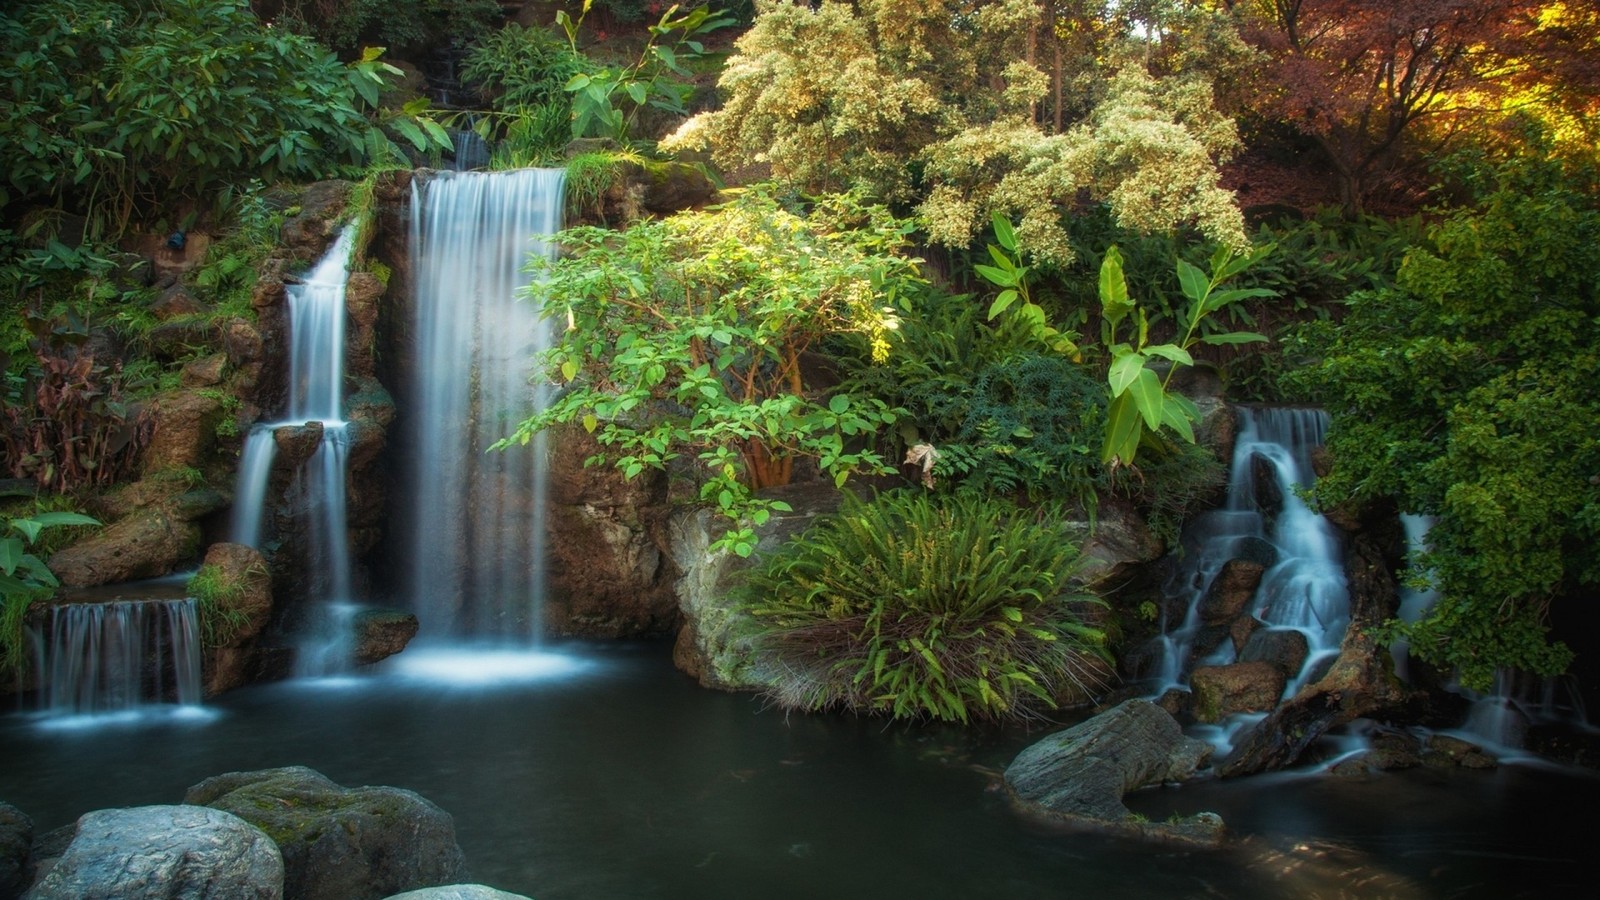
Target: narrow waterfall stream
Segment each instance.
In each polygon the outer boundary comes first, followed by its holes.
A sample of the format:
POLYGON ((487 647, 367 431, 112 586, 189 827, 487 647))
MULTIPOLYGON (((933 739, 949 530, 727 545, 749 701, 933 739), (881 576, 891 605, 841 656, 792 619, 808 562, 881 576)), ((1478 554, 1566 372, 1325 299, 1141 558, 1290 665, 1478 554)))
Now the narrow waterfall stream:
POLYGON ((135 716, 170 703, 193 709, 202 701, 200 635, 196 601, 189 599, 150 599, 62 604, 51 608, 46 619, 34 632, 41 709, 48 718, 63 720, 124 714, 135 716))
MULTIPOLYGON (((1241 615, 1255 618, 1251 627, 1263 635, 1294 630, 1304 637, 1306 653, 1296 676, 1288 678, 1282 696, 1289 697, 1336 655, 1350 617, 1341 543, 1333 525, 1306 505, 1296 490, 1313 482, 1311 454, 1322 443, 1329 417, 1315 409, 1240 407, 1226 503, 1220 508, 1197 517, 1185 532, 1187 553, 1166 587, 1169 609, 1184 609, 1182 620, 1164 623, 1157 692, 1187 685, 1194 668, 1239 662, 1250 648, 1232 632, 1241 615), (1233 609, 1225 595, 1242 572, 1259 571, 1259 580, 1242 609, 1233 609)), ((1240 721, 1227 722, 1204 735, 1225 752, 1240 721)))
POLYGON ((502 172, 441 172, 413 183, 411 239, 416 282, 416 358, 408 418, 414 459, 403 494, 411 499, 408 594, 426 640, 493 640, 505 646, 528 647, 539 641, 544 587, 544 446, 541 440, 502 452, 487 449, 545 402, 548 387, 534 370, 534 357, 549 344, 539 305, 522 295, 531 282, 525 269, 530 253, 553 253, 555 248, 539 239, 560 229, 564 179, 563 170, 528 169, 502 172))
POLYGON ((297 635, 296 673, 305 676, 330 675, 351 667, 352 620, 356 607, 352 589, 346 506, 349 435, 344 415, 345 294, 355 229, 347 226, 316 266, 300 282, 287 287, 290 356, 288 412, 285 420, 256 426, 248 436, 238 472, 232 526, 232 541, 260 549, 279 429, 313 427, 320 431, 320 442, 309 460, 297 471, 291 490, 298 508, 307 511, 306 531, 309 539, 308 570, 312 601, 297 635))

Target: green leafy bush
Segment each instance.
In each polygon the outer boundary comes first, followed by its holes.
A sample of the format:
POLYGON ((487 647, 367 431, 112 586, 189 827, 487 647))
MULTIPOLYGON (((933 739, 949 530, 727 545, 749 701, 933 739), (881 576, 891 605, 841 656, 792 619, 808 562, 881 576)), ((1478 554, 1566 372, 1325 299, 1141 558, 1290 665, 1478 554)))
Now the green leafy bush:
POLYGON ((567 387, 546 409, 523 422, 505 443, 529 443, 535 431, 559 423, 578 423, 594 434, 608 459, 630 479, 648 468, 661 469, 685 453, 696 459, 701 497, 735 524, 716 544, 747 556, 755 546, 754 530, 778 504, 756 497, 756 489, 788 483, 795 458, 809 458, 839 485, 856 471, 880 472, 887 468, 871 441, 897 414, 879 399, 836 392, 829 396, 807 385, 801 356, 831 333, 856 330, 879 342, 887 328, 884 307, 901 286, 915 281, 917 261, 899 254, 909 227, 878 207, 863 207, 850 198, 826 198, 804 216, 787 210, 763 190, 746 190, 724 207, 641 223, 621 233, 593 227, 569 229, 558 237, 571 254, 555 262, 535 259, 548 316, 566 322, 545 362, 567 387))
POLYGON ((844 508, 780 549, 749 577, 743 602, 763 628, 755 640, 785 663, 787 674, 775 693, 783 705, 803 709, 838 708, 897 717, 965 721, 1023 719, 1064 701, 1083 702, 1100 683, 1106 658, 1103 633, 1084 616, 1099 600, 1069 587, 1081 557, 1053 507, 1024 508, 974 495, 940 496, 905 490, 862 502, 847 494, 844 508))
POLYGON ((1334 469, 1315 486, 1315 500, 1325 506, 1393 497, 1405 511, 1438 516, 1419 568, 1430 572, 1442 596, 1430 614, 1415 624, 1392 626, 1420 658, 1458 669, 1463 684, 1484 691, 1499 666, 1555 674, 1572 658, 1568 648, 1547 639, 1545 621, 1550 604, 1600 585, 1600 448, 1594 426, 1600 419, 1600 353, 1593 341, 1600 318, 1600 212, 1593 193, 1580 193, 1557 162, 1520 160, 1481 173, 1477 202, 1451 212, 1430 231, 1430 246, 1411 249, 1393 287, 1352 295, 1342 323, 1311 323, 1294 336, 1294 350, 1320 362, 1292 374, 1290 386, 1334 415, 1327 442, 1334 469))
POLYGON ((60 583, 43 561, 30 551, 44 529, 63 526, 100 524, 96 519, 78 513, 54 511, 16 518, 5 516, 0 531, 0 671, 14 673, 24 664, 23 631, 27 610, 34 602, 50 595, 60 583))

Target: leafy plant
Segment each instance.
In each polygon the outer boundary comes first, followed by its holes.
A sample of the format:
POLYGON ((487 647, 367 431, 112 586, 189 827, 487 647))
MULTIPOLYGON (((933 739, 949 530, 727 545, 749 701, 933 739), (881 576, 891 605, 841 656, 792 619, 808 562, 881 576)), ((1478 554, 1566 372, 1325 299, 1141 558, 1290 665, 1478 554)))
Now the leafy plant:
POLYGON ((249 623, 249 615, 236 606, 248 587, 242 579, 213 564, 201 566, 186 583, 186 591, 198 606, 202 644, 206 647, 218 647, 230 645, 249 623))
POLYGON ((78 525, 99 525, 98 521, 88 516, 73 512, 53 511, 20 518, 4 517, 4 528, 0 530, 0 669, 16 672, 24 664, 23 631, 26 612, 35 601, 49 595, 60 583, 44 562, 29 550, 45 528, 78 525))
POLYGON ((881 400, 841 392, 825 397, 806 386, 801 357, 830 333, 856 330, 881 343, 887 326, 884 308, 902 286, 915 281, 917 261, 898 254, 910 227, 878 208, 861 206, 849 198, 824 198, 807 216, 789 212, 765 191, 747 190, 719 208, 645 222, 620 233, 592 227, 569 229, 558 236, 570 255, 553 262, 534 260, 543 293, 556 299, 544 311, 567 324, 544 361, 567 387, 546 409, 527 420, 503 443, 529 443, 534 432, 558 423, 581 423, 606 449, 591 462, 609 460, 630 479, 648 468, 663 469, 684 453, 696 459, 701 498, 731 520, 732 529, 715 544, 748 556, 755 544, 753 526, 781 504, 757 497, 755 490, 788 482, 796 456, 810 458, 839 485, 855 471, 885 471, 884 459, 870 447, 873 435, 897 417, 881 400))
POLYGON ((1115 466, 1133 464, 1144 435, 1168 428, 1190 443, 1195 441, 1192 424, 1200 419, 1198 409, 1186 398, 1167 389, 1178 366, 1194 365, 1190 350, 1196 344, 1236 344, 1267 340, 1255 332, 1206 332, 1200 328, 1204 319, 1241 300, 1274 294, 1266 288, 1218 288, 1269 254, 1273 248, 1268 244, 1242 256, 1220 246, 1212 257, 1210 274, 1180 258, 1176 265, 1181 288, 1190 305, 1179 317, 1177 341, 1169 343, 1150 343, 1148 315, 1129 297, 1120 254, 1115 247, 1108 249, 1099 272, 1099 289, 1102 311, 1102 342, 1112 358, 1107 375, 1111 396, 1102 460, 1115 466), (1149 364, 1154 359, 1166 359, 1167 373, 1162 377, 1149 364), (1130 332, 1128 341, 1118 341, 1120 325, 1129 320, 1130 332))
POLYGON ((1081 703, 1100 685, 1106 659, 1103 633, 1083 617, 1098 599, 1070 590, 1070 579, 1079 563, 1078 551, 1053 507, 1022 509, 1004 501, 969 495, 946 497, 905 490, 862 502, 847 494, 843 508, 782 548, 751 574, 742 603, 764 626, 757 643, 778 655, 788 670, 787 683, 775 690, 780 703, 802 709, 838 708, 897 717, 963 721, 1025 718, 1066 699, 1081 703))
MULTIPOLYGON (((689 114, 685 104, 693 91, 686 62, 705 53, 701 38, 718 29, 734 24, 736 20, 703 6, 683 13, 676 3, 663 12, 658 22, 648 28, 649 38, 636 59, 625 65, 598 65, 590 71, 574 74, 563 87, 572 97, 572 138, 605 137, 621 142, 629 140, 635 119, 643 108, 653 108, 684 117, 689 114)), ((578 32, 594 1, 584 0, 579 16, 574 20, 564 9, 557 12, 557 23, 563 28, 572 52, 578 54, 578 32)))
POLYGON ((1027 279, 1028 267, 1024 266, 1015 230, 1008 219, 997 212, 992 215, 992 225, 999 245, 990 244, 987 248, 994 265, 975 265, 974 270, 985 280, 1002 288, 989 307, 988 319, 992 320, 1020 301, 1013 315, 1020 318, 1039 340, 1057 352, 1078 359, 1080 354, 1070 335, 1060 332, 1050 325, 1045 310, 1030 298, 1027 279))

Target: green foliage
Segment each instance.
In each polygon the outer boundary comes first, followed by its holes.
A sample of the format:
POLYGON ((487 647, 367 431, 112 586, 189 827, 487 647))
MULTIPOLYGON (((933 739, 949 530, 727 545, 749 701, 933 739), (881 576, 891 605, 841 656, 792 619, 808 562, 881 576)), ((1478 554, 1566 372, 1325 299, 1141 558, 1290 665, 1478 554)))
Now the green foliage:
POLYGON ((282 0, 273 23, 314 38, 340 50, 356 50, 369 45, 399 48, 419 48, 425 46, 460 46, 473 37, 492 29, 504 17, 500 5, 492 0, 282 0))
POLYGON ((5 517, 0 533, 0 670, 15 673, 24 663, 23 628, 27 610, 36 601, 50 595, 60 583, 46 564, 30 550, 44 529, 63 526, 100 524, 97 520, 79 513, 55 511, 17 518, 5 517))
POLYGON ((1027 509, 970 494, 948 497, 906 491, 881 495, 866 504, 847 494, 844 508, 780 549, 751 574, 742 602, 764 627, 756 640, 785 663, 788 682, 775 691, 781 704, 804 709, 844 708, 852 711, 961 722, 1026 718, 1067 698, 1082 703, 1100 683, 1106 658, 1103 633, 1084 619, 1084 608, 1100 601, 1068 588, 1080 556, 1057 512, 1049 507, 1027 509))
POLYGON ((544 361, 567 387, 546 409, 523 423, 507 441, 527 444, 535 431, 557 423, 580 422, 607 449, 601 454, 631 479, 647 468, 664 469, 682 454, 699 460, 700 497, 731 520, 732 529, 715 544, 748 556, 755 544, 753 529, 780 505, 752 493, 759 488, 788 482, 795 457, 808 457, 840 485, 855 471, 883 471, 886 463, 869 444, 878 430, 897 416, 882 400, 840 392, 824 398, 806 387, 801 355, 829 334, 856 329, 880 344, 886 327, 885 308, 902 286, 914 281, 917 261, 898 255, 909 227, 878 208, 861 207, 849 198, 825 198, 807 216, 785 210, 766 192, 750 189, 720 208, 642 223, 620 233, 592 227, 570 229, 559 236, 570 255, 553 263, 536 260, 549 315, 568 324, 544 361))
POLYGON ((229 184, 261 179, 326 177, 367 157, 373 126, 362 109, 377 107, 378 93, 394 69, 378 61, 376 50, 347 65, 305 38, 284 29, 264 28, 242 0, 25 0, 0 14, 0 81, 10 88, 0 99, 0 118, 19 124, 0 133, 0 167, 8 173, 9 189, 0 188, 0 205, 17 198, 89 213, 91 227, 118 234, 136 217, 208 200, 229 184))
POLYGON ((1395 286, 1353 295, 1341 324, 1312 323, 1293 340, 1295 350, 1321 362, 1291 375, 1291 387, 1334 414, 1327 445, 1335 467, 1315 488, 1315 498, 1323 507, 1392 496, 1407 511, 1438 516, 1420 566, 1430 572, 1443 597, 1421 622, 1389 627, 1422 659, 1457 668, 1463 685, 1485 691, 1500 666, 1554 674, 1572 657, 1565 645, 1548 642, 1544 624, 1548 606, 1559 598, 1591 590, 1600 580, 1600 457, 1594 422, 1600 421, 1600 353, 1594 343, 1600 308, 1594 272, 1600 269, 1600 214, 1593 195, 1576 193, 1557 163, 1518 160, 1480 174, 1477 202, 1451 212, 1430 230, 1430 246, 1415 247, 1406 257, 1395 286))
MULTIPOLYGON (((706 52, 701 38, 714 31, 733 24, 735 20, 703 6, 683 13, 675 3, 663 12, 657 24, 648 27, 648 39, 636 59, 625 65, 595 65, 591 70, 574 74, 563 87, 572 96, 572 138, 603 137, 625 143, 632 135, 632 127, 641 109, 651 108, 682 116, 689 115, 685 104, 693 92, 689 63, 706 52)), ((585 0, 578 18, 574 19, 564 10, 557 11, 557 22, 563 29, 572 52, 576 55, 579 27, 592 8, 592 0, 585 0)))
POLYGON ((1189 350, 1199 343, 1227 345, 1266 340, 1264 336, 1251 332, 1207 332, 1200 327, 1208 317, 1239 301, 1273 294, 1265 288, 1218 288, 1269 254, 1273 248, 1269 244, 1241 257, 1222 246, 1212 256, 1210 274, 1180 258, 1176 264, 1181 290, 1191 305, 1179 316, 1177 341, 1170 343, 1150 343, 1148 314, 1129 296, 1119 251, 1109 248, 1100 268, 1099 289, 1103 345, 1112 357, 1107 376, 1111 397, 1102 460, 1115 466, 1132 464, 1143 439, 1167 427, 1189 443, 1195 442, 1192 424, 1201 418, 1192 401, 1167 389, 1177 367, 1195 364, 1189 350), (1126 319, 1131 331, 1128 341, 1118 341, 1118 331, 1126 319), (1166 373, 1163 377, 1149 364, 1156 359, 1165 359, 1166 373))
POLYGON ((1044 309, 1034 302, 1030 295, 1027 277, 1029 267, 1022 265, 1022 255, 1014 228, 1008 219, 997 212, 992 215, 992 225, 999 245, 990 244, 987 248, 994 265, 977 264, 974 269, 979 276, 1002 289, 990 305, 987 316, 991 321, 1020 301, 1013 314, 1031 330, 1037 339, 1056 352, 1079 359, 1081 355, 1070 336, 1059 331, 1050 325, 1044 309))
POLYGON ((466 56, 461 71, 462 80, 488 95, 494 109, 462 113, 460 123, 470 125, 492 148, 491 168, 499 169, 558 164, 571 137, 572 104, 564 88, 573 77, 595 69, 594 63, 548 30, 540 28, 528 29, 512 24, 478 38, 466 56))
POLYGON ((186 592, 197 603, 203 646, 210 648, 230 645, 249 623, 249 616, 236 605, 243 596, 247 586, 242 578, 228 573, 216 565, 207 564, 201 566, 186 584, 186 592))

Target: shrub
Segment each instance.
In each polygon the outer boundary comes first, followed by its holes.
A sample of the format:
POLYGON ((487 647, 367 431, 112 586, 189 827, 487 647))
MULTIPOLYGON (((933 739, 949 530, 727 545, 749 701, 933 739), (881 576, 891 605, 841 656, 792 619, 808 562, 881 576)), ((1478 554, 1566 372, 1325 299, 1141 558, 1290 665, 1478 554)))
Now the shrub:
POLYGON ((23 632, 26 613, 33 603, 50 595, 60 583, 41 558, 28 550, 37 545, 41 531, 50 527, 101 524, 93 518, 73 512, 51 511, 20 518, 4 517, 0 529, 0 671, 16 672, 24 663, 23 632))
POLYGON ((242 579, 212 564, 201 566, 186 584, 186 591, 197 604, 200 623, 202 644, 207 647, 225 646, 233 641, 248 623, 249 616, 235 606, 243 596, 246 586, 242 579))
POLYGON ((846 494, 845 507, 784 547, 750 575, 742 602, 763 626, 756 640, 789 667, 786 682, 774 691, 780 704, 803 709, 839 708, 902 718, 971 721, 1027 718, 1064 700, 1083 701, 1100 683, 1105 656, 1103 632, 1086 621, 1082 613, 1098 599, 1069 589, 1069 581, 1081 557, 1055 507, 1026 508, 974 495, 947 497, 907 491, 881 495, 866 503, 846 494))

